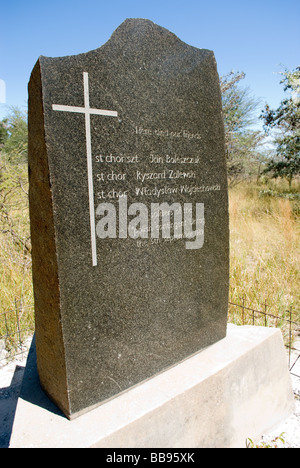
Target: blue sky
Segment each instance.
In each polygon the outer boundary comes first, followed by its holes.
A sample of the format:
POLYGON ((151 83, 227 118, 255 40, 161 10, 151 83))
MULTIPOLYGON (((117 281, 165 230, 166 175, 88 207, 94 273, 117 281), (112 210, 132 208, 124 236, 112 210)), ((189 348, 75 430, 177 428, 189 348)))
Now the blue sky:
POLYGON ((126 18, 133 17, 147 18, 175 33, 180 39, 193 46, 213 50, 217 61, 219 74, 223 75, 231 70, 246 72, 246 78, 241 85, 249 87, 253 96, 261 99, 263 108, 266 101, 273 107, 277 107, 284 96, 278 73, 286 67, 291 70, 300 65, 300 0, 183 0, 56 0, 2 0, 0 11, 0 80, 4 80, 6 85, 6 104, 0 104, 0 119, 7 115, 7 106, 17 106, 25 109, 27 105, 27 85, 32 68, 40 55, 55 57, 82 53, 99 47, 107 41, 113 32, 126 18))

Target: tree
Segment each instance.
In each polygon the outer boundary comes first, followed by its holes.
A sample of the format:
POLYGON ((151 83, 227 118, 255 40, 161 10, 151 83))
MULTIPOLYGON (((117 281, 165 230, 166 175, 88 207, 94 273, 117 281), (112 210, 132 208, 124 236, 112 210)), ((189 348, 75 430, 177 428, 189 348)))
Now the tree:
POLYGON ((27 154, 27 131, 26 114, 14 107, 9 116, 0 123, 0 135, 2 139, 0 149, 0 234, 11 240, 15 246, 20 247, 28 252, 30 251, 28 228, 28 181, 27 154))
POLYGON ((225 134, 225 144, 228 175, 231 183, 244 179, 253 173, 257 173, 257 162, 259 158, 259 146, 264 137, 260 131, 252 129, 256 120, 255 113, 259 105, 259 100, 252 97, 248 88, 242 88, 237 85, 245 77, 245 73, 241 72, 235 73, 232 71, 220 78, 225 134))
POLYGON ((6 142, 8 138, 7 121, 7 119, 3 119, 5 120, 0 121, 0 148, 3 147, 6 142))
POLYGON ((274 178, 280 177, 288 179, 290 188, 294 177, 300 174, 300 67, 298 67, 292 72, 286 70, 282 72, 283 78, 280 83, 284 85, 284 91, 291 95, 282 101, 278 109, 272 110, 267 104, 260 117, 264 120, 266 133, 269 134, 271 129, 275 129, 277 132, 274 138, 276 149, 276 157, 270 160, 265 172, 272 174, 274 178))
POLYGON ((17 108, 12 108, 10 113, 6 119, 1 122, 0 130, 2 126, 3 130, 1 133, 3 136, 2 151, 7 160, 12 163, 18 163, 27 161, 28 135, 26 114, 17 108))

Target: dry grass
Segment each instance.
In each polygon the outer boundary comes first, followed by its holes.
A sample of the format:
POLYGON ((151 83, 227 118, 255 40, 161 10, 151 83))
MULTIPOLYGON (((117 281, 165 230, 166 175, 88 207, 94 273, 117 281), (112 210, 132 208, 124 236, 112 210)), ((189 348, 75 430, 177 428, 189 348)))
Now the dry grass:
POLYGON ((27 192, 28 186, 26 165, 4 165, 2 160, 2 168, 5 167, 0 182, 0 296, 0 336, 10 335, 6 340, 7 349, 13 348, 20 338, 20 330, 33 329, 33 298, 31 274, 31 258, 30 253, 28 200, 27 192))
POLYGON ((246 302, 253 308, 260 310, 265 302, 275 315, 281 315, 292 309, 295 320, 300 321, 299 261, 300 257, 299 241, 300 227, 299 206, 297 186, 294 187, 294 197, 284 191, 284 187, 276 186, 271 190, 265 187, 249 185, 245 185, 230 189, 230 205, 231 253, 231 270, 230 301, 241 304, 241 298, 245 298, 246 302))

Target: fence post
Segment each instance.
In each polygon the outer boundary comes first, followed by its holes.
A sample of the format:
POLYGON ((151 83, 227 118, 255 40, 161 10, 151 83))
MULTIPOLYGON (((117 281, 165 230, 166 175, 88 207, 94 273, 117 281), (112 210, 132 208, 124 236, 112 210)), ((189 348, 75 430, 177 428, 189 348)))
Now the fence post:
POLYGON ((4 316, 5 322, 6 334, 8 338, 9 336, 9 330, 7 320, 7 314, 8 313, 4 312, 4 316))
POLYGON ((264 310, 265 314, 265 327, 267 327, 267 302, 265 298, 264 310))
POLYGON ((291 365, 291 359, 292 341, 292 307, 290 307, 289 314, 289 369, 291 365))
POLYGON ((19 315, 18 311, 17 300, 15 299, 16 316, 17 322, 18 337, 19 341, 19 346, 21 350, 23 356, 22 348, 23 350, 22 345, 21 335, 20 326, 19 315))
POLYGON ((242 302, 243 302, 242 309, 242 324, 245 325, 244 318, 244 314, 245 302, 245 298, 243 295, 242 302))

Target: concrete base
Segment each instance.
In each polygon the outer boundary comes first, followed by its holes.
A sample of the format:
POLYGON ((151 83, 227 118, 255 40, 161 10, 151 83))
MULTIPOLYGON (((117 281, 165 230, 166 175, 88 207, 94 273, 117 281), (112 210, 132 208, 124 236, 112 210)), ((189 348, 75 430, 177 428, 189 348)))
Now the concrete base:
POLYGON ((276 329, 249 326, 239 327, 229 325, 227 337, 168 370, 139 385, 72 421, 67 420, 45 395, 40 388, 36 369, 34 349, 29 354, 23 385, 16 412, 10 444, 11 448, 25 447, 48 448, 82 448, 94 447, 117 448, 245 448, 247 437, 256 440, 290 416, 294 410, 294 401, 290 377, 281 332, 276 329))

